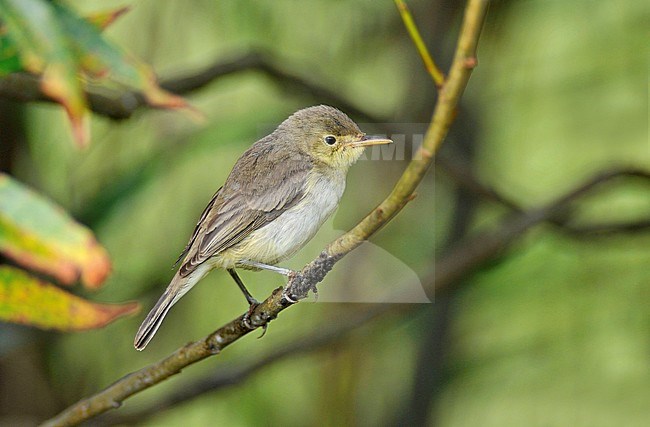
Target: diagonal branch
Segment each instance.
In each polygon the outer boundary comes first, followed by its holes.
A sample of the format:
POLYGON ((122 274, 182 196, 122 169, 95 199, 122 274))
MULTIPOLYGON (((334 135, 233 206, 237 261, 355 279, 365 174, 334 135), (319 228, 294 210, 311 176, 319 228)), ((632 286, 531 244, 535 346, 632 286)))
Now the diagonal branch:
POLYGON ((312 352, 345 338, 353 331, 389 312, 402 308, 409 309, 406 304, 383 304, 350 316, 332 325, 325 325, 315 334, 311 334, 297 338, 286 344, 279 346, 264 356, 244 363, 240 363, 230 368, 226 367, 203 377, 199 380, 179 388, 160 399, 156 403, 137 412, 116 415, 96 419, 102 425, 128 425, 136 423, 176 405, 181 404, 201 395, 241 383, 251 376, 272 364, 290 357, 312 352))
POLYGON ((487 8, 487 0, 470 0, 467 5, 455 55, 446 83, 441 89, 434 111, 432 120, 418 154, 410 163, 389 196, 354 228, 330 244, 319 257, 307 265, 289 281, 284 291, 280 288, 254 309, 250 316, 251 329, 244 325, 244 314, 231 321, 204 339, 184 346, 159 362, 127 375, 102 391, 73 405, 43 425, 47 426, 76 424, 108 410, 120 406, 123 400, 179 372, 184 368, 219 352, 256 328, 264 326, 292 304, 284 295, 290 295, 293 300, 303 299, 324 277, 343 256, 357 247, 389 221, 407 204, 431 163, 434 154, 446 136, 455 116, 454 112, 476 63, 475 57, 477 44, 487 8))
MULTIPOLYGON (((567 209, 596 186, 617 178, 628 177, 639 177, 650 181, 650 173, 628 169, 623 169, 596 175, 545 206, 518 212, 503 219, 500 225, 494 229, 464 240, 435 263, 437 273, 430 273, 422 280, 428 293, 440 296, 443 292, 451 291, 464 283, 462 279, 466 278, 476 269, 499 257, 513 241, 522 237, 533 227, 541 222, 552 221, 554 215, 567 209)), ((345 338, 351 330, 358 328, 385 314, 400 310, 405 312, 415 309, 420 305, 382 304, 361 313, 356 314, 343 321, 320 330, 317 334, 299 338, 285 345, 256 360, 236 366, 231 369, 223 369, 175 391, 141 411, 120 416, 111 417, 106 420, 108 424, 129 424, 158 413, 170 407, 190 400, 200 395, 237 384, 269 365, 285 358, 314 351, 327 345, 345 338)))
POLYGON ((593 237, 608 237, 615 234, 628 233, 632 234, 650 229, 650 218, 627 222, 608 222, 580 225, 563 224, 562 228, 568 235, 576 238, 593 237))

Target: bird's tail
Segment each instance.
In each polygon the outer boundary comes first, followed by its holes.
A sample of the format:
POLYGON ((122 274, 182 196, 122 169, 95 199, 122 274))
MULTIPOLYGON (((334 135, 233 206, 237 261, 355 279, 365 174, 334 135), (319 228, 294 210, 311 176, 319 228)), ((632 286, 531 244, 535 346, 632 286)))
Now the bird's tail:
POLYGON ((142 351, 151 340, 157 331, 169 310, 187 291, 189 291, 200 278, 196 278, 191 275, 183 277, 177 272, 163 294, 149 313, 139 328, 135 337, 134 346, 137 350, 142 351))

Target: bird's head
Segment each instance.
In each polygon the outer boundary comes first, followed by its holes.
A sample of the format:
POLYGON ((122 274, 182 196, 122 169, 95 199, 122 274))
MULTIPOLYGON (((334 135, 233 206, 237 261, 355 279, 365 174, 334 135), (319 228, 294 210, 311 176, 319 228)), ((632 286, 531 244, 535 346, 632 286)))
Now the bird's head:
POLYGON ((359 159, 365 147, 373 145, 388 144, 392 142, 390 139, 369 137, 359 129, 356 123, 345 114, 336 108, 320 105, 299 110, 288 118, 278 127, 278 131, 288 136, 292 143, 297 145, 301 151, 307 154, 317 163, 323 164, 335 169, 345 171, 359 159))

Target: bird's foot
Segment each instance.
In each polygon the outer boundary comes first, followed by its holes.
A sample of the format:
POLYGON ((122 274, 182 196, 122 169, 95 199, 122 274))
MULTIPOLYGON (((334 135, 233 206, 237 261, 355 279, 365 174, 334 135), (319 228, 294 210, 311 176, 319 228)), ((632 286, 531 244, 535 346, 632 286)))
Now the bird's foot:
MULTIPOLYGON (((249 308, 248 310, 242 319, 242 325, 248 329, 251 330, 255 329, 255 326, 252 325, 251 320, 251 316, 256 307, 259 306, 259 302, 258 302, 254 299, 250 299, 249 302, 249 308)), ((266 330, 266 326, 265 324, 265 328, 266 330)))
MULTIPOLYGON (((251 322, 251 316, 252 314, 259 304, 256 300, 249 305, 249 308, 242 319, 242 325, 246 328, 250 330, 257 329, 251 322)), ((268 323, 265 323, 261 326, 263 330, 262 334, 258 338, 258 339, 262 338, 266 333, 268 329, 268 323)))
POLYGON ((299 273, 294 270, 287 269, 286 276, 288 279, 287 284, 284 288, 282 295, 283 299, 290 304, 294 304, 298 302, 298 298, 295 297, 288 292, 290 287, 289 285, 296 277, 299 273))

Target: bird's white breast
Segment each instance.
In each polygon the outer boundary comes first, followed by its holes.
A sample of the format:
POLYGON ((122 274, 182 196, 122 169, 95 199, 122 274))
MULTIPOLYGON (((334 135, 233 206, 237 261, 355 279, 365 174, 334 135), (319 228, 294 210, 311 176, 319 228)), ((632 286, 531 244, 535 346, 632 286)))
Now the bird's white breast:
POLYGON ((234 258, 250 260, 269 264, 273 264, 290 256, 306 244, 316 233, 321 226, 335 210, 345 189, 345 176, 327 178, 319 174, 311 174, 307 184, 307 190, 304 197, 297 203, 268 224, 252 233, 239 244, 228 254, 234 258))

